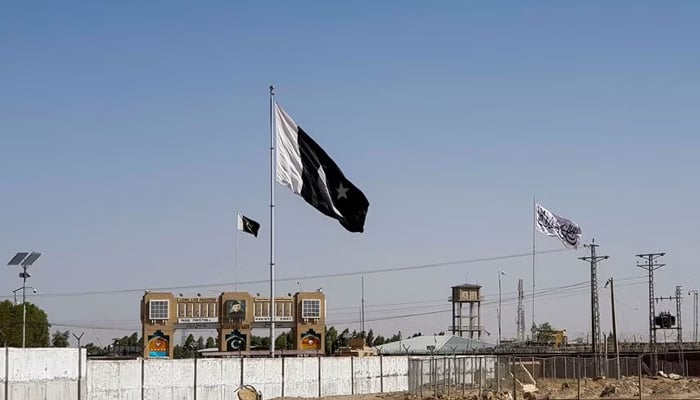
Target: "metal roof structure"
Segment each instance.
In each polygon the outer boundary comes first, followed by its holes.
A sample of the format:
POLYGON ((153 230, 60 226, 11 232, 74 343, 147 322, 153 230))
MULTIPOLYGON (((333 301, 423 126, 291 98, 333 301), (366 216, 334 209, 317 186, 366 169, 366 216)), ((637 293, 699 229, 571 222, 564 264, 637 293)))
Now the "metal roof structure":
POLYGON ((375 347, 378 353, 383 355, 396 354, 431 354, 430 346, 434 346, 432 354, 462 354, 494 348, 494 344, 458 336, 452 335, 427 335, 425 336, 418 336, 394 342, 386 343, 375 347))
POLYGON ((478 289, 482 287, 481 285, 475 284, 466 283, 460 285, 452 286, 452 288, 457 288, 474 289, 478 289))

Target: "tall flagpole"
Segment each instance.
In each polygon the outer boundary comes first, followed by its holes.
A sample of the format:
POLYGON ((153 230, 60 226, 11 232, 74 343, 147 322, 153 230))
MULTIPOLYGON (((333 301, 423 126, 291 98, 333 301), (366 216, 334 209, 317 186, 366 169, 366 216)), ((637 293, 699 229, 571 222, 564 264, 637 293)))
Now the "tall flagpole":
POLYGON ((536 328, 535 317, 535 268, 536 246, 536 226, 536 199, 533 195, 533 216, 532 239, 532 323, 531 330, 532 340, 534 340, 535 332, 536 328))
POLYGON ((240 212, 237 214, 236 237, 235 245, 234 268, 234 291, 238 291, 238 281, 237 277, 238 263, 239 241, 239 234, 240 230, 238 228, 238 224, 240 220, 241 217, 240 212))
POLYGON ((269 86, 270 100, 270 308, 269 312, 270 320, 270 357, 275 357, 275 346, 274 293, 274 269, 275 263, 274 240, 274 193, 275 171, 275 142, 274 113, 274 85, 269 86))

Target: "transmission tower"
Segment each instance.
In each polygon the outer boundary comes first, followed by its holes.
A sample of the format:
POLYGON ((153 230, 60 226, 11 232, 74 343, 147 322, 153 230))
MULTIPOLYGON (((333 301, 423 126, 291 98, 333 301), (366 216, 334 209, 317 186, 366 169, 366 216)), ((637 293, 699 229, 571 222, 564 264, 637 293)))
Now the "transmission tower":
POLYGON ((524 300, 523 279, 518 279, 518 299, 517 318, 516 322, 517 336, 518 341, 522 342, 525 341, 525 323, 524 304, 524 300))
POLYGON ((671 301, 675 301, 676 305, 676 313, 675 317, 668 312, 669 311, 659 313, 655 320, 655 330, 664 329, 671 329, 677 331, 676 343, 678 344, 679 352, 679 361, 683 369, 684 367, 684 359, 682 351, 682 345, 683 341, 682 334, 681 306, 682 300, 682 286, 676 286, 675 296, 661 297, 654 298, 655 302, 658 302, 666 300, 671 301))
MULTIPOLYGON (((676 305, 676 311, 675 320, 671 324, 676 326, 671 329, 677 330, 677 341, 679 344, 683 342, 682 335, 681 307, 682 297, 681 293, 682 291, 682 286, 676 286, 675 296, 662 297, 658 297, 654 299, 657 302, 666 300, 671 301, 675 301, 676 305)), ((670 329, 672 328, 662 326, 661 329, 670 329)), ((660 329, 658 326, 654 329, 660 329)), ((656 322, 655 325, 659 325, 656 322)))
POLYGON ((583 246, 590 249, 590 256, 586 257, 580 257, 579 259, 590 263, 591 277, 591 334, 592 352, 594 356, 594 376, 600 376, 601 367, 600 362, 601 361, 599 352, 600 330, 600 323, 599 302, 598 293, 597 270, 597 261, 609 259, 609 256, 596 256, 596 248, 600 246, 596 244, 593 238, 591 243, 583 246))
POLYGON ((645 253, 636 255, 645 261, 641 262, 637 260, 637 266, 648 271, 649 310, 649 350, 652 355, 651 364, 652 373, 656 374, 657 359, 656 346, 657 338, 656 338, 655 311, 654 284, 653 275, 654 271, 666 265, 657 262, 658 258, 663 257, 666 253, 645 253))

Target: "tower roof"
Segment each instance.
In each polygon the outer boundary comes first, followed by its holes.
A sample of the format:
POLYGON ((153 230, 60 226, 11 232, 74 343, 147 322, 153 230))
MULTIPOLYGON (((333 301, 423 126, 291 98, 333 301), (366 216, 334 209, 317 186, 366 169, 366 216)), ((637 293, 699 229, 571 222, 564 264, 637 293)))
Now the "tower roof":
POLYGON ((483 286, 476 284, 465 283, 465 284, 458 285, 456 286, 452 286, 453 290, 455 288, 474 289, 479 289, 483 286))

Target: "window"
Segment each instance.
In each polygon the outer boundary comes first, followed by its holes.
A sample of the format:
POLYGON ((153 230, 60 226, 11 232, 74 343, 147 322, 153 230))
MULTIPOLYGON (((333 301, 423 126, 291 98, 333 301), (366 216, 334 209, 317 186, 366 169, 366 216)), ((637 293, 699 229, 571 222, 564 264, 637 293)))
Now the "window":
POLYGON ((167 320, 169 317, 169 300, 150 300, 149 303, 149 319, 154 320, 167 320))
POLYGON ((269 317, 269 302, 263 303, 257 302, 253 304, 255 305, 254 312, 254 317, 269 317))
POLYGON ((320 299, 303 299, 302 302, 302 318, 320 318, 320 299))

